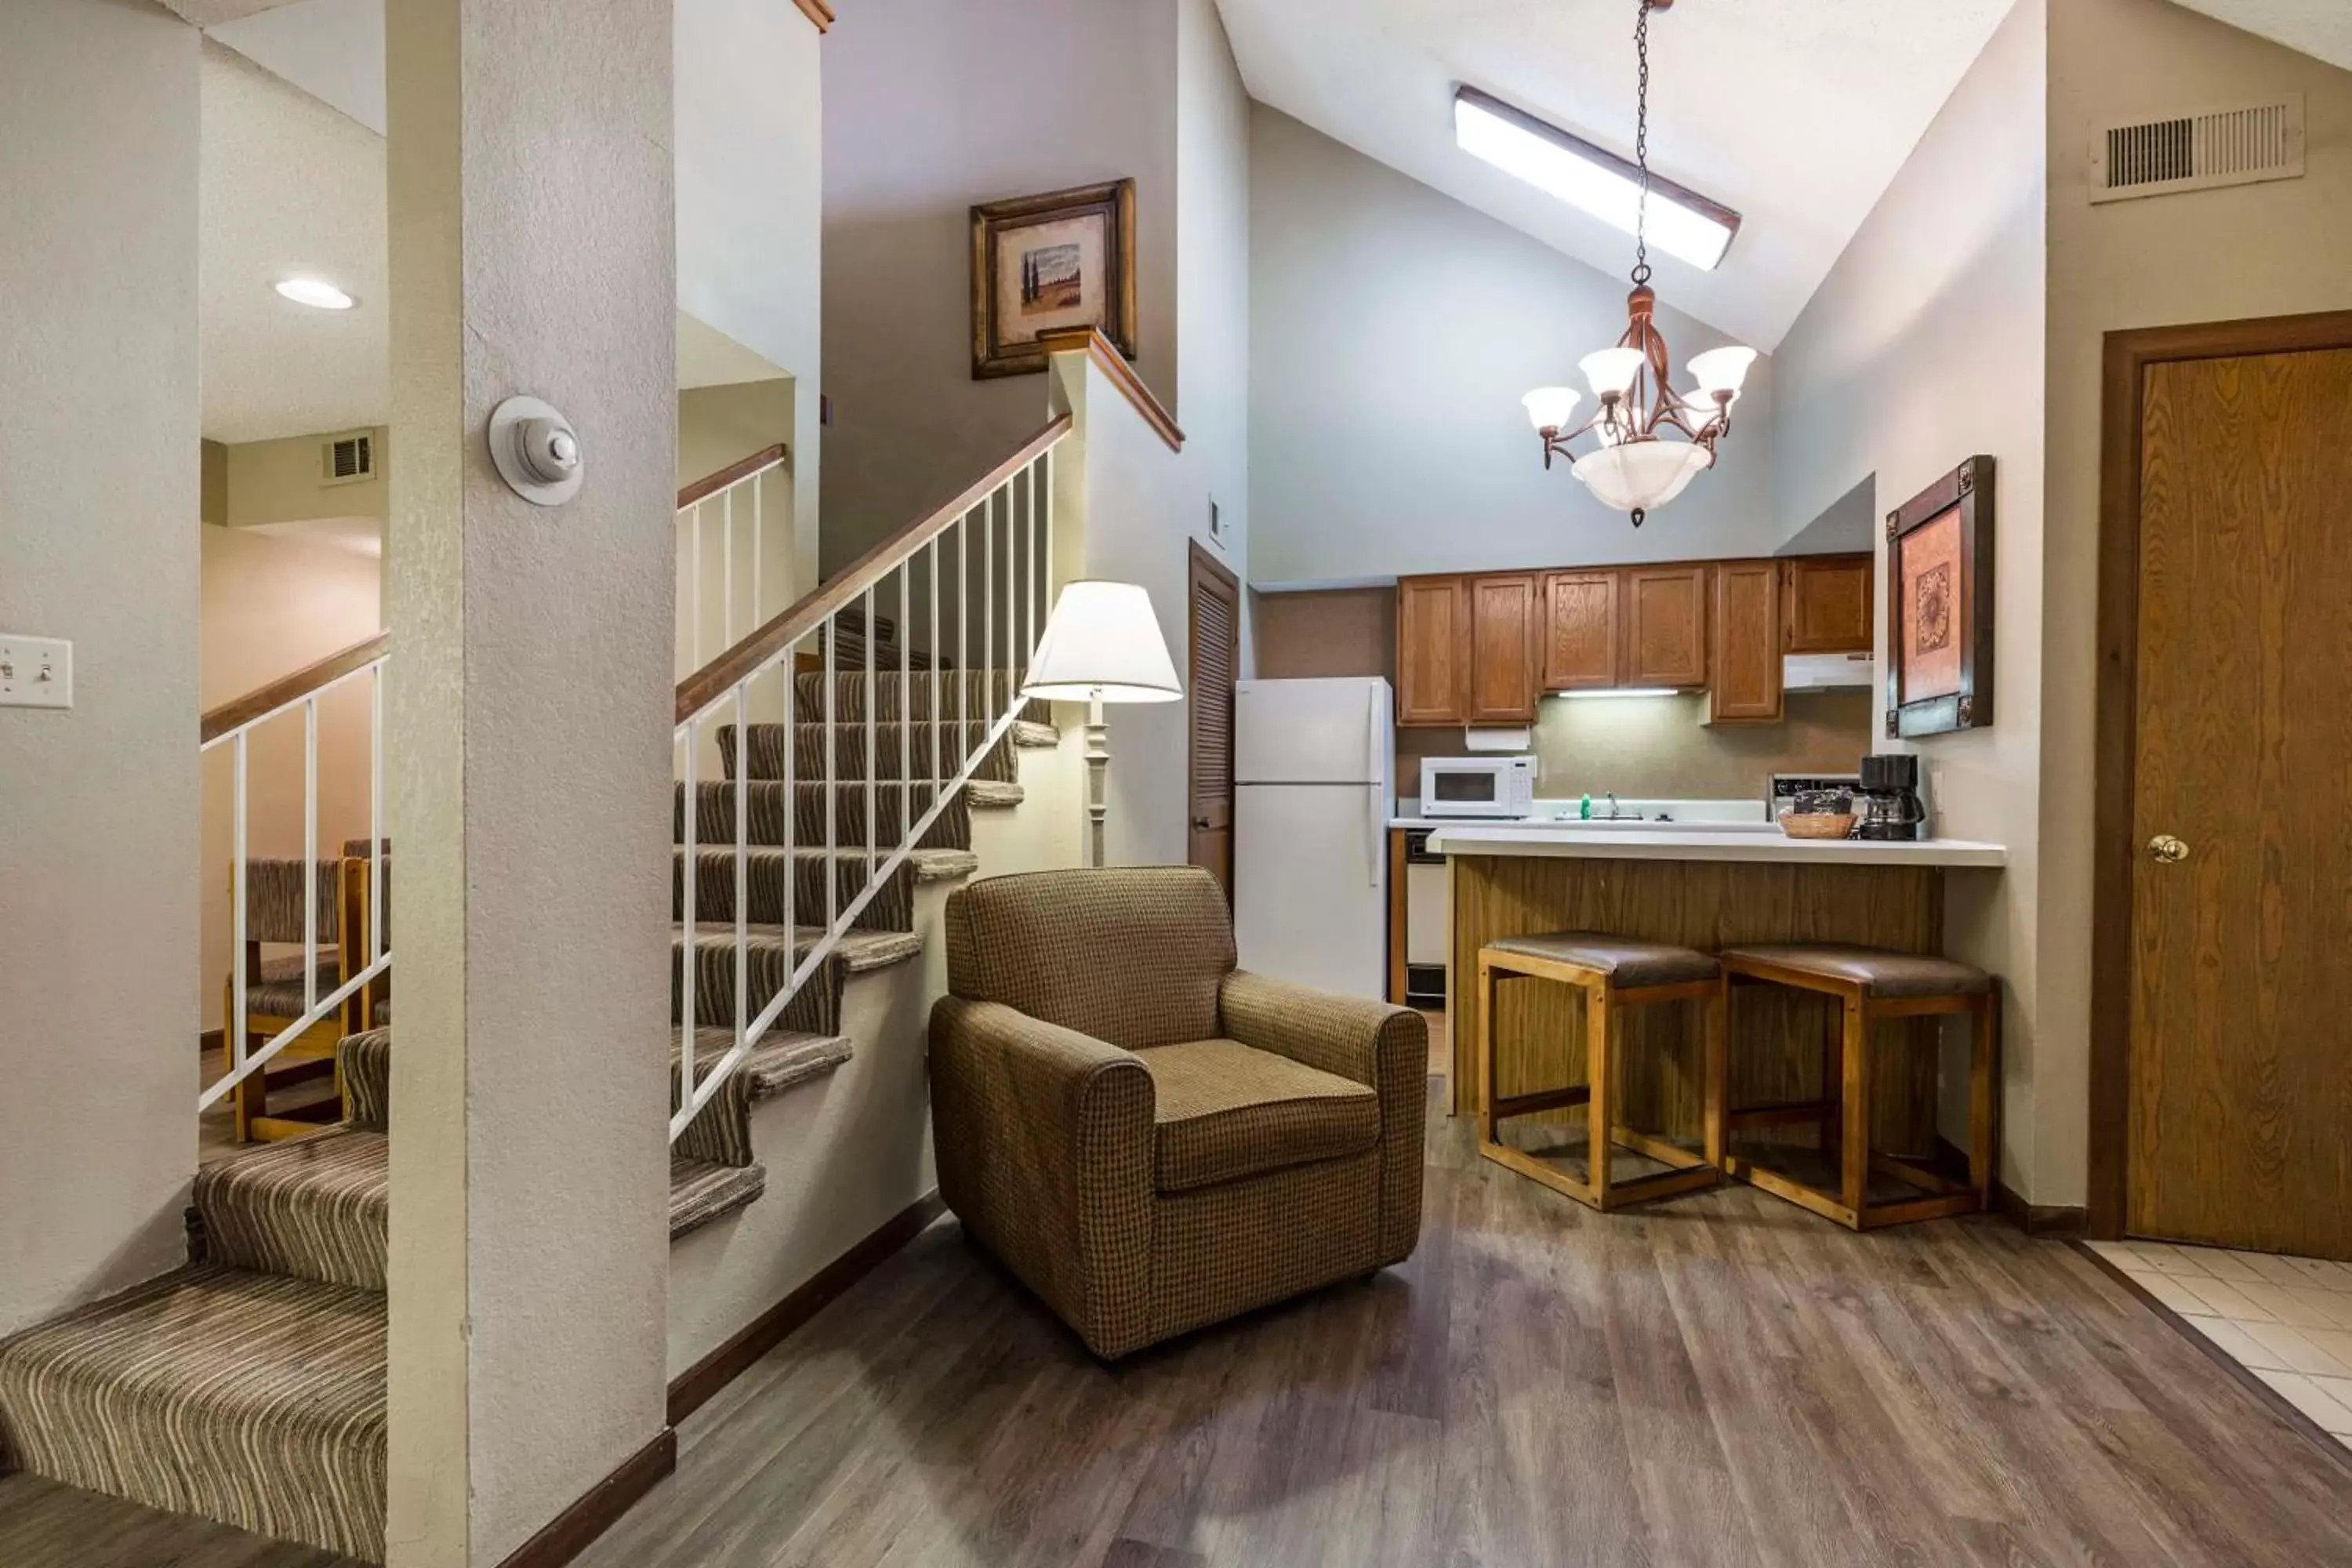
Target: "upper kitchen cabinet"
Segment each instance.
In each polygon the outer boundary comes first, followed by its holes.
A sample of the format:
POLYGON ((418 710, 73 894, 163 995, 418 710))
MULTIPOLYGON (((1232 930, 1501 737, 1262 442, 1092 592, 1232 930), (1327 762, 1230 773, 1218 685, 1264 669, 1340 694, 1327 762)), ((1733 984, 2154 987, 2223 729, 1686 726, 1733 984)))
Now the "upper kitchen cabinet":
POLYGON ((1528 573, 1483 575, 1470 578, 1472 654, 1466 721, 1470 724, 1525 724, 1534 722, 1538 694, 1539 657, 1538 574, 1528 573))
POLYGON ((1697 688, 1707 684, 1708 567, 1703 564, 1627 568, 1621 571, 1623 647, 1621 683, 1630 687, 1697 688))
POLYGON ((1781 563, 1764 560, 1717 563, 1713 570, 1712 675, 1709 694, 1710 723, 1778 723, 1784 712, 1782 593, 1781 563))
POLYGON ((1792 653, 1867 653, 1873 649, 1873 556, 1865 555, 1792 557, 1782 562, 1786 651, 1792 653))
POLYGON ((1543 600, 1540 609, 1541 689, 1545 691, 1611 688, 1619 684, 1622 647, 1619 610, 1620 592, 1617 573, 1607 571, 1550 572, 1542 578, 1543 600))
POLYGON ((1469 702, 1472 610, 1468 580, 1457 575, 1401 578, 1399 584, 1396 722, 1411 726, 1458 726, 1465 723, 1469 702))

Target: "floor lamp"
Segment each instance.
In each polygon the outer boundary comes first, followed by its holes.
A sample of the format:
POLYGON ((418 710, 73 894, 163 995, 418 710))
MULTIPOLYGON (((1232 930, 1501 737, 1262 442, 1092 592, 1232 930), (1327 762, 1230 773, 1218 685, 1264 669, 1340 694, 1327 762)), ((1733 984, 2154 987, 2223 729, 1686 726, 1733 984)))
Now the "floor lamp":
POLYGON ((1107 772, 1108 758, 1104 703, 1181 701, 1183 693, 1145 588, 1132 584, 1080 579, 1064 586, 1034 652, 1022 696, 1048 700, 1083 700, 1088 703, 1085 753, 1087 771, 1088 866, 1099 868, 1106 863, 1107 772))

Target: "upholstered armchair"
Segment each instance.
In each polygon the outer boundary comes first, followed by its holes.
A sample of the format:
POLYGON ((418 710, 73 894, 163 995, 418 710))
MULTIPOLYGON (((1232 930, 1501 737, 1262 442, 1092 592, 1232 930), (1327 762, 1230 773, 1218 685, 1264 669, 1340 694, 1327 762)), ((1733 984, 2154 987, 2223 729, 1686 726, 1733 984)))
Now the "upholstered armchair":
POLYGON ((1369 1274, 1409 1257, 1419 1235, 1427 1047, 1425 1022, 1410 1010, 1324 994, 1237 970, 1230 918, 1216 882, 1192 867, 1045 872, 981 879, 950 895, 946 911, 950 989, 930 1016, 929 1068, 941 1194, 969 1230, 1106 1359, 1336 1280, 1369 1274))

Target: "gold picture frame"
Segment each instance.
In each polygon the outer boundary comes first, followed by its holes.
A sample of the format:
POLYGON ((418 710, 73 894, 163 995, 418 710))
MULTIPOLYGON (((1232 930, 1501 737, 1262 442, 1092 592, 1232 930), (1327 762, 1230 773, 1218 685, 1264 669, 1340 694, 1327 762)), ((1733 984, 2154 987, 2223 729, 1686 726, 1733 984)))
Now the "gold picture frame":
POLYGON ((1136 182, 1124 180, 973 205, 971 221, 972 376, 979 380, 1043 373, 1047 365, 1046 336, 1095 327, 1129 360, 1136 358, 1136 182))

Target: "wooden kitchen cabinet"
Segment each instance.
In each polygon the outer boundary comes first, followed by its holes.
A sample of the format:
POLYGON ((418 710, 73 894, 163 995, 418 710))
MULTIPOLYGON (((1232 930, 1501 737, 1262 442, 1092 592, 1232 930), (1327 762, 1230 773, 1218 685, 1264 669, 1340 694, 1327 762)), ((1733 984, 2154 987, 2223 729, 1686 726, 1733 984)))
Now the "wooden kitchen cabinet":
POLYGON ((1619 684, 1629 687, 1698 688, 1707 684, 1708 566, 1703 564, 1625 568, 1621 571, 1623 643, 1619 684))
POLYGON ((1784 714, 1782 650, 1784 639, 1782 563, 1764 560, 1718 563, 1713 569, 1712 674, 1709 694, 1710 723, 1778 723, 1784 714))
POLYGON ((1784 646, 1789 653, 1867 653, 1873 649, 1873 557, 1869 555, 1791 557, 1782 562, 1784 646))
POLYGON ((1468 579, 1456 575, 1401 578, 1399 583, 1396 722, 1402 726, 1458 726, 1465 723, 1469 700, 1472 612, 1468 579))
POLYGON ((1552 572, 1544 575, 1541 614, 1541 690, 1546 691, 1611 688, 1619 684, 1622 650, 1619 574, 1611 571, 1552 572))
POLYGON ((1538 694, 1539 657, 1538 605, 1539 578, 1536 573, 1480 575, 1470 579, 1472 652, 1466 722, 1473 724, 1525 724, 1534 722, 1538 694))

